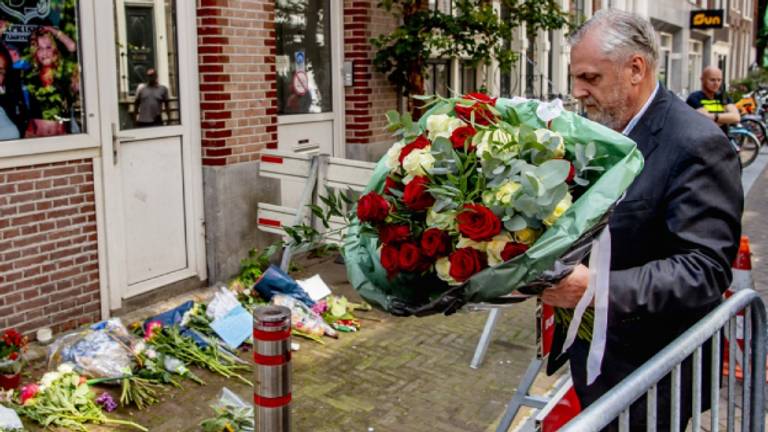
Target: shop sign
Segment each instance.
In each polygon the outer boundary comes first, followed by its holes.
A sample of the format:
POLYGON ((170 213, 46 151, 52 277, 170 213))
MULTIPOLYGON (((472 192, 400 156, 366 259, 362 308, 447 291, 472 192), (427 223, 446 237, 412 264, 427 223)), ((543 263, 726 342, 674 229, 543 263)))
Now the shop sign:
POLYGON ((698 29, 723 28, 724 24, 724 13, 723 9, 713 9, 709 10, 699 10, 691 11, 690 26, 691 29, 698 29))

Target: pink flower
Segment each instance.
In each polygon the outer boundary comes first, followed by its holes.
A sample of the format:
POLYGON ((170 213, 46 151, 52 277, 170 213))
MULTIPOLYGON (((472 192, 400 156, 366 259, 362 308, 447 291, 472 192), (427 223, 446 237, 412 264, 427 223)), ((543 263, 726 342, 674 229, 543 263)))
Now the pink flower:
POLYGON ((39 386, 36 384, 30 384, 23 386, 20 395, 21 405, 25 405, 27 401, 35 397, 39 392, 39 386))
POLYGON ((144 338, 146 342, 154 338, 154 336, 162 331, 163 326, 161 322, 157 321, 152 321, 147 324, 144 338))

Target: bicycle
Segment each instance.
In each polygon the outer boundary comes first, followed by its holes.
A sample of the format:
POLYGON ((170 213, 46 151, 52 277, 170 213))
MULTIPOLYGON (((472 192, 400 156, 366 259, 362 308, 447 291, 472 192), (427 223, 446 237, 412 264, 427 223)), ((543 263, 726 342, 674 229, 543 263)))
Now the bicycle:
POLYGON ((738 153, 742 169, 748 166, 757 158, 761 144, 761 141, 752 133, 746 128, 739 124, 731 126, 728 130, 728 138, 730 143, 738 153))

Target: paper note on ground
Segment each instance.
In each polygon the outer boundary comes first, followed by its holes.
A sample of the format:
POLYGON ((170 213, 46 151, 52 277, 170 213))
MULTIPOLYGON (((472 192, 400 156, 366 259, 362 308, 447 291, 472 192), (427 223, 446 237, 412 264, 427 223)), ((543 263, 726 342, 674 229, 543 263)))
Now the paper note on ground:
POLYGON ((222 340, 229 346, 234 349, 238 348, 251 334, 253 329, 253 323, 251 314, 246 311, 240 304, 230 311, 227 315, 212 322, 211 327, 222 340))
POLYGON ((331 290, 330 289, 321 278, 318 273, 310 278, 303 280, 296 281, 300 287, 306 291, 309 296, 313 301, 317 301, 331 294, 331 290))

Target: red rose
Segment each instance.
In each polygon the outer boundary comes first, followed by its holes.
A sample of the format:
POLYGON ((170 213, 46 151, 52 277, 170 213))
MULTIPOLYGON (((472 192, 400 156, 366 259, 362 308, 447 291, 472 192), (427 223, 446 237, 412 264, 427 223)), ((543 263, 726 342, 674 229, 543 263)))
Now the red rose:
POLYGON ((487 266, 486 258, 484 254, 473 248, 459 248, 451 254, 449 258, 450 264, 450 269, 449 273, 452 278, 459 282, 463 282, 487 266))
POLYGON ((504 261, 508 261, 525 252, 528 250, 528 246, 526 244, 514 242, 508 242, 501 253, 501 256, 504 261))
POLYGON ((410 233, 410 228, 406 225, 387 224, 380 227, 378 231, 379 237, 379 241, 384 244, 397 243, 405 240, 409 237, 410 233))
POLYGON ((399 182, 395 180, 388 176, 385 180, 385 184, 383 192, 385 194, 390 194, 391 196, 391 190, 402 190, 403 186, 402 183, 399 182))
POLYGON ((380 259, 382 267, 386 270, 388 275, 392 275, 397 273, 399 268, 398 266, 399 264, 399 252, 397 247, 391 245, 385 244, 381 250, 381 255, 380 259))
POLYGON ((423 254, 431 258, 435 258, 445 256, 449 250, 450 242, 450 238, 446 232, 437 228, 428 228, 422 235, 421 242, 421 246, 423 254))
POLYGON ((466 204, 463 211, 457 216, 458 228, 463 235, 475 241, 483 241, 488 240, 501 232, 501 221, 490 209, 480 204, 466 204))
POLYGON ((428 179, 423 176, 418 176, 405 186, 403 198, 404 204, 409 208, 416 211, 421 211, 431 206, 435 201, 434 197, 427 191, 427 185, 428 179))
POLYGON ((383 221, 389 213, 390 207, 389 203, 380 195, 375 192, 370 192, 360 198, 358 202, 357 213, 359 220, 363 222, 379 222, 383 221))
POLYGON ((566 183, 571 184, 575 176, 575 168, 573 164, 569 162, 570 167, 569 168, 569 172, 566 181, 566 183))
POLYGON ((398 259, 398 266, 401 271, 414 272, 421 268, 422 258, 419 248, 413 242, 405 242, 400 247, 398 259))
POLYGON ((398 159, 400 164, 402 164, 405 157, 413 151, 417 149, 422 149, 431 144, 424 135, 420 135, 420 136, 410 143, 408 144, 402 149, 398 159))
MULTIPOLYGON (((453 131, 450 139, 453 145, 453 149, 464 150, 465 142, 473 136, 477 132, 472 126, 468 125, 457 128, 453 131)), ((468 151, 473 151, 474 147, 470 144, 468 147, 468 151)))
POLYGON ((15 360, 19 357, 19 353, 15 351, 11 353, 10 354, 8 358, 13 361, 14 360, 15 360))
POLYGON ((494 114, 485 106, 478 103, 476 103, 471 106, 466 106, 458 104, 455 105, 454 110, 459 118, 469 123, 472 123, 473 112, 474 114, 474 124, 485 126, 495 122, 496 119, 494 114))
POLYGON ((483 93, 468 93, 461 97, 464 99, 473 100, 477 102, 487 104, 492 106, 496 106, 495 105, 497 98, 490 97, 490 96, 483 93))

